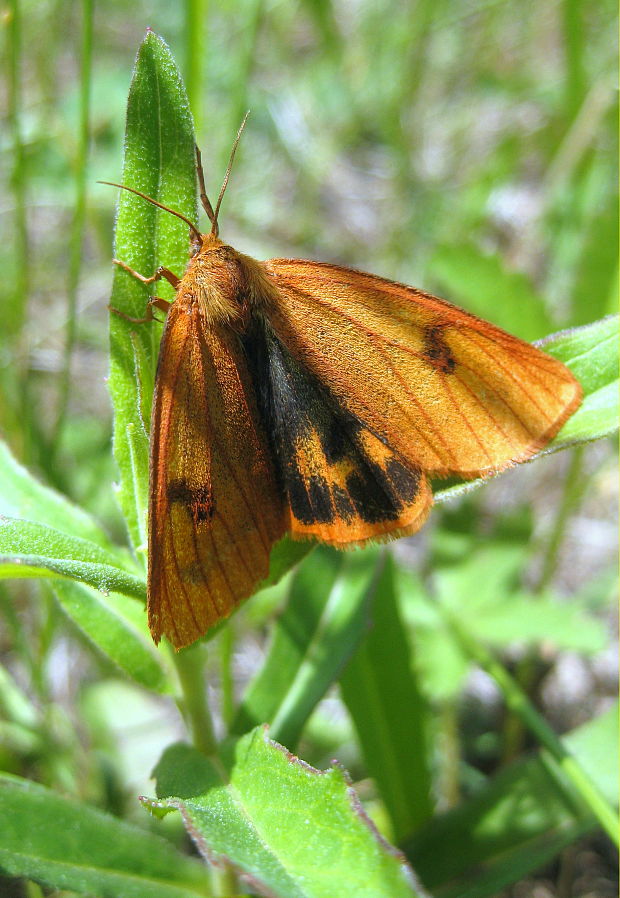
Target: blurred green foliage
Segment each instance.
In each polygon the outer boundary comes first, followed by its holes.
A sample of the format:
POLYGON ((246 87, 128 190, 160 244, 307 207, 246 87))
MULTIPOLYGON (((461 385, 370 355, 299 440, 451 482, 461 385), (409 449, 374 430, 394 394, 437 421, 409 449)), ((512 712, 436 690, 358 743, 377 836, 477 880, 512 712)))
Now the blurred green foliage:
MULTIPOLYGON (((3 9, 0 259, 3 323, 0 333, 0 432, 19 461, 102 523, 115 544, 126 544, 125 526, 114 497, 107 336, 115 192, 94 182, 120 177, 126 99, 134 55, 148 25, 169 43, 186 81, 211 195, 217 194, 232 140, 246 108, 251 111, 221 215, 221 234, 237 248, 259 258, 297 256, 348 264, 436 292, 529 340, 615 312, 618 277, 616 10, 610 1, 556 0, 487 3, 301 0, 297 2, 149 2, 101 4, 11 0, 3 9)), ((494 795, 500 809, 513 793, 533 795, 527 777, 546 768, 544 756, 522 760, 531 738, 516 718, 473 690, 462 699, 472 663, 437 608, 462 609, 474 636, 506 657, 524 691, 543 704, 545 677, 561 668, 563 652, 587 666, 605 646, 615 535, 609 507, 615 492, 611 441, 518 470, 482 492, 435 510, 431 527, 412 542, 398 546, 383 617, 343 678, 343 705, 320 704, 306 723, 307 713, 337 671, 320 669, 309 682, 290 676, 303 708, 278 720, 305 758, 322 765, 336 755, 361 782, 372 772, 380 787, 364 796, 383 832, 399 840, 434 804, 458 809, 408 842, 433 886, 442 880, 432 865, 437 845, 472 828, 481 813, 490 831, 476 846, 476 860, 489 863, 488 895, 547 861, 594 823, 587 814, 566 815, 550 798, 547 818, 530 820, 539 855, 516 842, 495 875, 494 836, 513 834, 479 808, 494 795), (428 747, 402 776, 412 717, 399 733, 399 694, 378 661, 392 648, 400 666, 412 659, 412 679, 398 678, 428 747), (393 700, 377 702, 375 684, 383 683, 393 700), (565 615, 557 594, 571 594, 571 611, 565 615), (404 801, 421 790, 416 815, 404 801), (491 776, 501 765, 506 788, 491 776), (401 619, 407 639, 393 637, 401 619)), ((0 768, 138 820, 130 795, 145 789, 148 770, 179 728, 149 694, 170 691, 170 661, 146 643, 135 613, 106 606, 79 584, 65 583, 55 597, 25 579, 9 593, 0 583, 1 652, 9 671, 0 681, 0 768), (149 693, 120 682, 109 657, 149 693), (78 626, 65 658, 67 625, 58 603, 78 626)), ((244 684, 261 665, 258 636, 285 600, 294 620, 300 581, 319 604, 339 589, 351 592, 351 579, 323 581, 311 556, 295 577, 258 595, 221 633, 207 673, 221 684, 224 718, 234 719, 233 654, 236 638, 243 647, 240 676, 244 684)), ((552 708, 558 728, 574 728, 599 711, 612 687, 597 693, 563 694, 552 708)), ((87 518, 26 483, 32 521, 71 519, 73 536, 89 536, 87 518)), ((248 692, 233 726, 275 700, 268 662, 248 692)), ((608 726, 583 751, 586 768, 601 743, 614 752, 608 726)), ((3 474, 17 483, 23 475, 7 455, 3 474)))

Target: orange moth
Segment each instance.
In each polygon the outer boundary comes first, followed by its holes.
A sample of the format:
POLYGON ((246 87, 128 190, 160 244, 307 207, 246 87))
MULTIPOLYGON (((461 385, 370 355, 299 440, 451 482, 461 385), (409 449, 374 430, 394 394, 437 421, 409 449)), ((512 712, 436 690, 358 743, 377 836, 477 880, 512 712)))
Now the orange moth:
MULTIPOLYGON (((340 548, 411 534, 423 527, 433 501, 427 478, 456 475, 466 479, 494 473, 532 456, 554 437, 581 402, 581 387, 564 365, 532 346, 426 292, 345 267, 302 260, 274 259, 259 263, 219 239, 218 214, 238 141, 238 134, 215 210, 207 198, 199 152, 197 168, 202 203, 212 225, 207 235, 177 211, 167 209, 188 223, 194 253, 182 278, 163 268, 146 278, 115 259, 122 268, 148 285, 163 277, 177 290, 173 304, 153 297, 143 320, 151 320, 154 306, 167 313, 159 355, 151 423, 149 529, 148 620, 156 644, 164 634, 177 649, 195 641, 248 597, 268 574, 270 549, 284 534, 321 541, 340 548)), ((161 204, 127 187, 156 206, 161 204)))

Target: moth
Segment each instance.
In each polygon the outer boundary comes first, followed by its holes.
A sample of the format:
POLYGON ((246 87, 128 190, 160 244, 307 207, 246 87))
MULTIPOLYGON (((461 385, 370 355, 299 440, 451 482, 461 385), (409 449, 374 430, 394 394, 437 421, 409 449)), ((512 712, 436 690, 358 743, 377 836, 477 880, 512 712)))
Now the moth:
POLYGON ((219 239, 218 215, 241 130, 214 210, 208 199, 198 150, 197 173, 202 204, 212 227, 203 235, 192 221, 132 188, 124 187, 188 223, 194 253, 182 278, 163 267, 147 278, 116 259, 116 264, 147 286, 164 277, 177 292, 173 303, 152 297, 143 321, 151 320, 154 307, 167 313, 160 347, 151 420, 148 562, 148 622, 156 644, 164 634, 177 649, 191 644, 248 597, 268 574, 270 549, 285 534, 343 548, 413 534, 423 526, 433 502, 428 477, 478 478, 528 459, 552 439, 581 402, 581 387, 565 366, 537 348, 426 292, 350 268, 304 260, 274 259, 260 263, 219 239))

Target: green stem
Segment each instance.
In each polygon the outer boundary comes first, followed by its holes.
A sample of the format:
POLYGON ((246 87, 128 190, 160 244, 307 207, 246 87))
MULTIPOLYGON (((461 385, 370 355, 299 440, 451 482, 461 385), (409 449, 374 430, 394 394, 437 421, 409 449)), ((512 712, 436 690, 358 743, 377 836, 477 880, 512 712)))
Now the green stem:
POLYGON ((264 0, 251 0, 250 5, 246 7, 243 34, 243 44, 237 56, 234 79, 231 85, 228 106, 232 116, 229 126, 229 131, 221 152, 222 164, 229 155, 229 135, 235 134, 249 107, 248 97, 253 67, 255 63, 257 39, 263 16, 264 0))
MULTIPOLYGON (((558 563, 560 551, 571 516, 579 504, 589 483, 588 478, 584 476, 583 468, 584 446, 579 446, 573 450, 569 469, 565 478, 563 494, 544 552, 540 574, 532 590, 534 594, 541 594, 547 589, 554 576, 558 563)), ((524 744, 525 730, 521 719, 509 715, 504 726, 503 738, 502 763, 507 763, 520 753, 524 744)), ((520 661, 515 673, 517 681, 526 694, 530 693, 536 682, 537 664, 532 652, 527 652, 520 661)))
POLYGON ((34 446, 32 423, 36 416, 36 404, 31 395, 29 379, 28 354, 24 332, 24 326, 30 294, 31 278, 30 240, 27 216, 27 170, 22 130, 23 94, 22 61, 22 16, 20 0, 11 0, 6 41, 8 125, 12 147, 13 163, 10 179, 10 186, 14 208, 14 262, 12 295, 5 298, 3 305, 3 328, 7 346, 15 345, 10 375, 5 386, 5 393, 10 399, 0 421, 0 429, 13 432, 17 422, 22 434, 21 457, 26 461, 32 461, 34 446))
POLYGON ((228 621, 225 627, 222 628, 219 637, 219 644, 221 664, 220 670, 222 701, 222 717, 228 729, 231 725, 234 715, 234 688, 232 670, 232 664, 235 641, 232 622, 228 621))
POLYGON ((51 442, 52 452, 57 453, 65 421, 68 406, 71 384, 71 367, 77 332, 77 294, 82 265, 82 253, 86 216, 87 170, 90 130, 90 104, 92 61, 93 15, 93 0, 82 0, 82 33, 80 69, 79 136, 75 166, 76 193, 75 208, 71 229, 67 284, 67 315, 63 367, 61 375, 55 426, 51 442))
POLYGON ((441 762, 437 791, 443 804, 448 808, 455 807, 459 802, 461 797, 459 772, 461 760, 461 747, 458 732, 458 724, 455 701, 449 698, 443 705, 440 714, 441 762))
POLYGON ((585 96, 587 80, 584 64, 585 22, 584 10, 581 0, 564 0, 561 6, 564 51, 565 55, 565 100, 566 116, 569 121, 575 117, 585 96))
MULTIPOLYGON (((193 745, 207 756, 216 754, 217 747, 212 718, 208 704, 205 671, 207 655, 205 646, 199 643, 172 655, 177 672, 181 689, 181 695, 178 700, 178 704, 191 732, 193 745)), ((211 889, 213 896, 232 896, 238 894, 237 881, 234 871, 227 866, 221 867, 210 866, 209 871, 211 889)))
POLYGON ((573 513, 579 504, 589 483, 588 478, 584 477, 583 470, 584 446, 578 446, 572 452, 570 466, 566 476, 561 504, 557 512, 553 527, 546 546, 541 573, 534 587, 535 592, 540 593, 544 591, 551 581, 557 567, 560 548, 564 539, 567 527, 573 513))
MULTIPOLYGON (((533 733, 566 778, 570 781, 576 792, 599 822, 616 846, 620 845, 619 832, 619 821, 613 809, 574 757, 567 750, 556 734, 540 715, 517 683, 500 663, 466 631, 447 609, 442 608, 442 612, 450 629, 466 654, 476 661, 496 682, 500 688, 509 709, 521 719, 526 727, 533 733)), ((563 784, 562 779, 558 777, 558 783, 563 784)))
POLYGON ((212 718, 208 704, 207 689, 204 672, 207 657, 205 648, 202 644, 198 644, 174 654, 173 659, 177 672, 181 689, 181 695, 178 701, 179 706, 189 728, 194 746, 208 756, 212 755, 216 752, 217 748, 212 718))
POLYGON ((24 145, 22 135, 22 111, 23 107, 22 84, 22 27, 21 12, 19 0, 11 0, 7 47, 8 77, 8 122, 11 138, 14 163, 11 178, 15 215, 15 289, 14 300, 11 304, 4 303, 3 325, 11 333, 18 335, 22 327, 25 318, 30 286, 29 247, 29 239, 26 204, 26 171, 24 145))

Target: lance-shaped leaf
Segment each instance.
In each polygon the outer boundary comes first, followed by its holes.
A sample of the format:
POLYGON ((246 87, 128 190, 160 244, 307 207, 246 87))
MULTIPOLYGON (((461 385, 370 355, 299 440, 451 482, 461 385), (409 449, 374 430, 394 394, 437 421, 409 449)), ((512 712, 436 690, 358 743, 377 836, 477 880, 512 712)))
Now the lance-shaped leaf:
POLYGON ((562 361, 571 369, 582 385, 584 392, 584 399, 579 409, 566 423, 553 443, 564 444, 590 441, 618 432, 618 388, 619 384, 618 365, 618 316, 610 316, 592 324, 554 335, 539 343, 542 348, 562 361))
POLYGON ((89 540, 107 548, 111 547, 109 539, 104 531, 90 516, 59 493, 43 485, 25 468, 16 461, 5 442, 0 440, 0 514, 7 517, 34 520, 41 524, 45 524, 58 530, 89 540))
POLYGON ((141 828, 123 822, 83 803, 62 797, 39 785, 4 773, 0 778, 0 871, 6 876, 23 876, 59 890, 68 889, 82 893, 137 898, 191 898, 204 894, 204 870, 197 862, 185 857, 164 840, 141 828))
POLYGON ((58 576, 80 581, 98 589, 103 593, 116 592, 140 598, 145 598, 145 587, 143 579, 122 567, 120 559, 121 553, 109 551, 88 540, 66 534, 51 527, 28 521, 0 517, 0 576, 5 578, 44 577, 58 576))
MULTIPOLYGON (((179 73, 167 45, 149 30, 138 52, 128 99, 124 160, 121 183, 139 190, 161 203, 177 210, 193 221, 197 222, 194 130, 186 93, 179 73)), ((113 314, 110 323, 111 354, 110 385, 115 417, 114 452, 121 474, 119 498, 135 546, 145 543, 144 525, 148 480, 148 425, 160 328, 155 322, 143 325, 135 325, 113 314)), ((189 258, 188 226, 176 217, 155 207, 127 191, 120 192, 115 239, 115 257, 145 276, 150 276, 160 264, 182 276, 189 258)), ((149 295, 154 292, 169 299, 173 297, 171 289, 164 281, 149 289, 127 273, 116 268, 110 306, 133 317, 143 316, 149 295)))
POLYGON ((427 722, 429 710, 412 671, 410 651, 397 605, 393 560, 388 556, 377 585, 375 598, 371 611, 372 624, 358 650, 354 655, 340 680, 342 697, 352 717, 369 771, 374 778, 391 819, 394 838, 398 841, 409 835, 431 815, 431 779, 427 755, 427 722))
POLYGON ((146 613, 143 605, 130 598, 116 593, 105 595, 80 583, 57 579, 52 585, 54 594, 63 610, 67 615, 95 646, 126 674, 138 683, 148 689, 160 692, 170 692, 169 672, 165 668, 165 656, 155 648, 147 628, 146 613))

